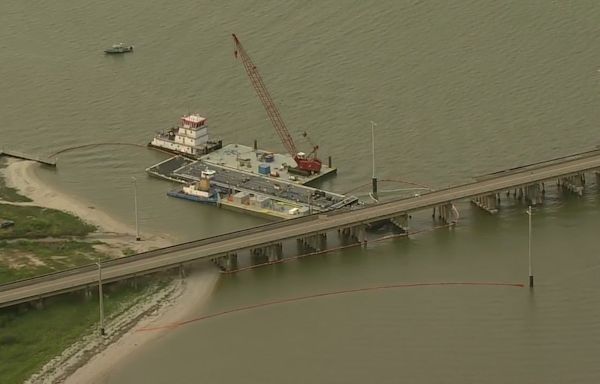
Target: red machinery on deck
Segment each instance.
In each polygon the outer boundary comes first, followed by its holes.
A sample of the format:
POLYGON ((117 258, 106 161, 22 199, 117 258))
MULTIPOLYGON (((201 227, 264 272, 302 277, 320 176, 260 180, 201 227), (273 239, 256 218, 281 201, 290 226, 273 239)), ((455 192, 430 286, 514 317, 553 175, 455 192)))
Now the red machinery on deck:
MULTIPOLYGON (((317 173, 321 171, 322 162, 317 157, 318 145, 314 145, 310 153, 299 152, 289 132, 258 71, 251 59, 248 55, 235 34, 232 34, 234 41, 235 49, 234 54, 236 58, 240 58, 243 65, 252 85, 263 105, 271 122, 280 138, 286 150, 290 153, 297 164, 296 170, 305 173, 317 173)), ((307 133, 303 133, 303 137, 307 137, 307 133)))

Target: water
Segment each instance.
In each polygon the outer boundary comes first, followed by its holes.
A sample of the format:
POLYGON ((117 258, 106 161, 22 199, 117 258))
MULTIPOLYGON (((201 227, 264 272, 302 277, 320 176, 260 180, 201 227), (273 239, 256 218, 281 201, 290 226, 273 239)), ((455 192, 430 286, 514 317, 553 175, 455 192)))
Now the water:
MULTIPOLYGON (((598 89, 600 55, 598 51, 600 7, 592 2, 503 2, 469 1, 441 4, 414 1, 261 3, 236 1, 223 4, 193 1, 105 1, 82 5, 60 0, 52 3, 6 1, 0 3, 0 108, 1 146, 47 154, 69 146, 97 142, 147 143, 153 132, 173 125, 181 114, 194 110, 208 116, 211 132, 226 141, 250 144, 255 137, 263 148, 282 149, 240 65, 234 58, 230 32, 235 32, 253 57, 295 138, 305 129, 320 146, 322 156, 332 155, 340 175, 323 183, 322 187, 344 193, 370 178, 370 120, 376 121, 378 177, 413 181, 440 187, 468 181, 470 176, 590 149, 600 144, 596 129, 600 116, 598 89), (134 54, 106 58, 101 50, 119 40, 136 45, 134 54)), ((560 197, 552 186, 549 201, 534 217, 535 290, 501 287, 413 287, 342 295, 271 306, 193 323, 172 332, 116 368, 106 382, 438 382, 597 382, 600 329, 597 324, 600 264, 596 230, 600 217, 598 189, 593 182, 583 198, 560 197)), ((493 218, 461 202, 460 226, 376 245, 222 278, 208 306, 197 310, 198 315, 273 300, 316 293, 405 282, 466 281, 527 282, 527 219, 522 206, 505 206, 501 214, 493 218)), ((138 178, 142 230, 168 233, 182 241, 255 225, 263 220, 165 197, 168 183, 146 177, 143 169, 166 156, 140 147, 97 147, 61 154, 57 170, 38 170, 47 183, 107 211, 133 226, 131 175, 138 178)), ((415 216, 414 228, 430 226, 426 212, 415 216)), ((298 138, 300 148, 309 145, 298 138)))

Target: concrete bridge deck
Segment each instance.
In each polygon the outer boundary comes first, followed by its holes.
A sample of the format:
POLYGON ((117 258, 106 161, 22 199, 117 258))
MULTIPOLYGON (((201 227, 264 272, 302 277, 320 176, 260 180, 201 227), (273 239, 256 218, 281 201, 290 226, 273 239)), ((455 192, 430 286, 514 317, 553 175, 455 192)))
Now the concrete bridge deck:
MULTIPOLYGON (((176 266, 195 260, 216 258, 239 250, 274 244, 286 239, 291 239, 332 230, 365 224, 414 211, 438 206, 463 199, 502 191, 543 181, 576 174, 592 170, 600 169, 600 153, 579 158, 568 158, 561 161, 537 166, 533 169, 515 170, 506 175, 500 174, 496 177, 435 191, 415 197, 366 206, 355 210, 338 210, 325 214, 313 215, 244 230, 113 260, 102 263, 103 281, 114 281, 163 269, 176 266)), ((3 307, 85 287, 97 283, 97 265, 89 265, 78 268, 11 283, 0 285, 0 307, 3 307)))

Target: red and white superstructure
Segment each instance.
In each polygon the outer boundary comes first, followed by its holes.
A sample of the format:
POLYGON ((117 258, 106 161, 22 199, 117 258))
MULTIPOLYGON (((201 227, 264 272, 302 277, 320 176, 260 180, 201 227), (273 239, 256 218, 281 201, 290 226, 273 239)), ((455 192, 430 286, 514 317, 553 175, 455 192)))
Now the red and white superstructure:
POLYGON ((221 147, 221 141, 210 141, 208 133, 208 127, 206 123, 207 119, 197 114, 191 114, 181 117, 179 126, 164 132, 158 133, 149 145, 155 147, 164 149, 168 151, 193 157, 199 157, 221 147))

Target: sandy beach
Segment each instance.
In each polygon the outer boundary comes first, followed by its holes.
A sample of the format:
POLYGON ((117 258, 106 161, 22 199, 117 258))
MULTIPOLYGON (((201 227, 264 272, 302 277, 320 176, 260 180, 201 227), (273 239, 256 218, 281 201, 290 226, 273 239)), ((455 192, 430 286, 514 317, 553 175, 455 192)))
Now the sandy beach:
MULTIPOLYGON (((165 335, 167 331, 138 332, 137 330, 147 327, 154 327, 179 321, 189 317, 194 310, 201 307, 208 299, 219 277, 219 272, 210 264, 206 264, 203 268, 195 269, 183 280, 177 281, 173 291, 167 299, 161 302, 159 297, 158 307, 154 308, 123 335, 105 349, 93 356, 87 363, 72 374, 64 382, 68 384, 91 383, 98 384, 107 382, 111 369, 140 349, 149 342, 165 335)), ((40 381, 45 384, 53 381, 40 381)), ((129 316, 133 315, 137 311, 133 311, 129 316)), ((150 302, 158 300, 154 298, 150 302)))
POLYGON ((37 177, 35 171, 39 164, 34 162, 10 159, 6 168, 2 171, 7 186, 14 188, 21 194, 31 199, 32 203, 19 203, 19 205, 33 205, 60 210, 74 214, 89 223, 98 227, 97 231, 90 236, 97 240, 114 245, 128 247, 139 252, 155 248, 164 247, 174 243, 174 239, 166 235, 144 234, 143 241, 135 241, 135 229, 121 222, 104 212, 76 198, 50 188, 37 177))
MULTIPOLYGON (((47 364, 39 371, 27 380, 26 383, 101 383, 105 382, 111 369, 119 362, 130 356, 149 342, 165 334, 164 331, 150 332, 137 332, 136 330, 145 327, 153 327, 175 322, 188 317, 191 312, 200 308, 209 297, 219 278, 219 271, 211 263, 198 263, 187 270, 186 279, 176 279, 164 289, 154 291, 147 297, 136 302, 126 311, 106 321, 107 336, 102 337, 94 330, 47 364)), ((136 241, 134 229, 103 212, 94 208, 80 200, 50 188, 36 176, 35 169, 39 166, 36 162, 11 160, 2 172, 8 186, 14 188, 34 201, 27 203, 16 203, 23 205, 33 205, 62 210, 76 215, 99 228, 91 237, 114 246, 121 246, 140 251, 166 246, 173 243, 173 239, 165 235, 145 234, 143 241, 136 241)))

